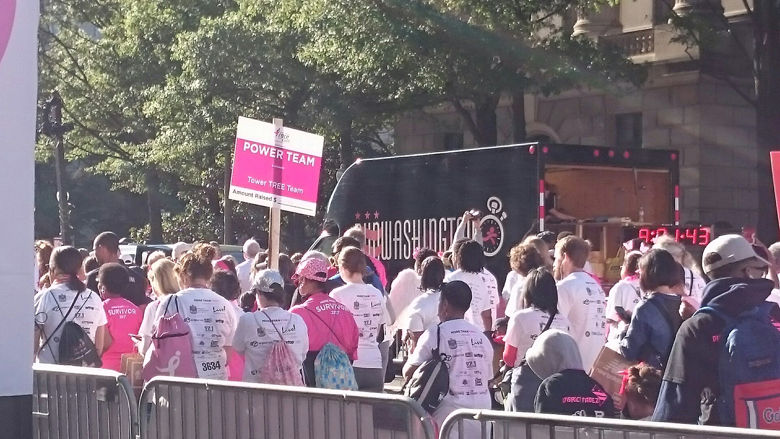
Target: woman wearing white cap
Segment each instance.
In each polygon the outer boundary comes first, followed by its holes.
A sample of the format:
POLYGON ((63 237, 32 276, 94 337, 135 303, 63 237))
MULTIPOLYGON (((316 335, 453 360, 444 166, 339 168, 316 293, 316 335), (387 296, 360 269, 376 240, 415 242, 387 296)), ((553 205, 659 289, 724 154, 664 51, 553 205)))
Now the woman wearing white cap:
POLYGON ((302 385, 301 368, 309 347, 306 323, 301 317, 283 309, 281 305, 284 297, 284 281, 280 273, 274 270, 261 270, 254 278, 251 290, 256 296, 259 310, 241 315, 233 341, 233 348, 238 352, 245 355, 243 381, 248 382, 293 385, 302 385), (297 380, 284 376, 269 376, 270 370, 286 366, 282 364, 270 364, 280 358, 294 364, 294 372, 298 375, 297 380), (287 347, 287 353, 282 355, 275 351, 281 347, 274 346, 280 342, 287 347), (291 358, 287 360, 288 353, 291 358))

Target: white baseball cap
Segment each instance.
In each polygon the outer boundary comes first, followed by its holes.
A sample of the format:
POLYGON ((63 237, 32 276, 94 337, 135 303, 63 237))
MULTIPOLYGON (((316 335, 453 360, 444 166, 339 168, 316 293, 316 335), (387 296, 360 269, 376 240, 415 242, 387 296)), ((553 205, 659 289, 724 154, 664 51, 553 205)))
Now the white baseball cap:
POLYGON ((768 266, 769 262, 765 259, 759 256, 753 249, 751 245, 743 236, 735 234, 727 234, 719 237, 710 242, 703 251, 702 262, 703 270, 707 273, 724 266, 752 258, 768 266), (717 254, 720 258, 708 264, 707 261, 710 254, 717 254))

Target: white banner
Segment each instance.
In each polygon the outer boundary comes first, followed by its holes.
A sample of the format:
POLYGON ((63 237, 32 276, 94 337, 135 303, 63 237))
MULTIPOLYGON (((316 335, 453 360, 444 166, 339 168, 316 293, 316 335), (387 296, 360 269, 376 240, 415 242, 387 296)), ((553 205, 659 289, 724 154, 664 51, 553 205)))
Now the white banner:
POLYGON ((33 329, 33 261, 34 159, 37 88, 37 35, 39 2, 35 0, 0 0, 0 148, 4 172, 0 172, 0 205, 4 208, 0 219, 0 240, 2 247, 0 254, 0 289, 3 295, 3 304, 0 308, 0 337, 3 354, 0 363, 0 396, 30 395, 32 391, 33 329))

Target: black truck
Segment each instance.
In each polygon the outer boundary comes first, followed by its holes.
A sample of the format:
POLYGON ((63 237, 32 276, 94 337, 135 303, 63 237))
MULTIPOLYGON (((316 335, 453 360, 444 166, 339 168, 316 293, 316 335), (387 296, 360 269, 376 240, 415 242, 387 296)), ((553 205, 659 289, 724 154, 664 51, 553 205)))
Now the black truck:
MULTIPOLYGON (((326 213, 338 222, 344 230, 354 224, 362 224, 366 231, 368 252, 385 263, 389 279, 402 269, 410 266, 415 249, 426 247, 442 252, 450 248, 456 229, 465 210, 477 209, 482 212, 480 227, 488 267, 501 282, 509 269, 507 254, 510 248, 529 234, 545 230, 557 232, 568 230, 589 240, 594 248, 590 260, 596 274, 603 275, 605 261, 617 252, 622 241, 624 228, 653 224, 679 225, 678 152, 669 150, 641 149, 622 149, 588 146, 532 143, 422 154, 358 160, 345 171, 334 189, 326 213), (554 222, 549 212, 551 207, 579 220, 554 222)), ((467 236, 473 236, 475 230, 467 230, 467 236)))

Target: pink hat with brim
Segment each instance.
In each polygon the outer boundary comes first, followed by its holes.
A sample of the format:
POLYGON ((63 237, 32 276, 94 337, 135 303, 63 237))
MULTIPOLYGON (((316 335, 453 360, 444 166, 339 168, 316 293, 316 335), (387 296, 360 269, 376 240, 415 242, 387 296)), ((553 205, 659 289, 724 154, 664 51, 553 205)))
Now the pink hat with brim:
POLYGON ((301 261, 295 273, 292 277, 293 282, 299 279, 302 278, 323 282, 328 281, 327 273, 329 266, 326 262, 319 259, 306 259, 308 260, 301 261))

